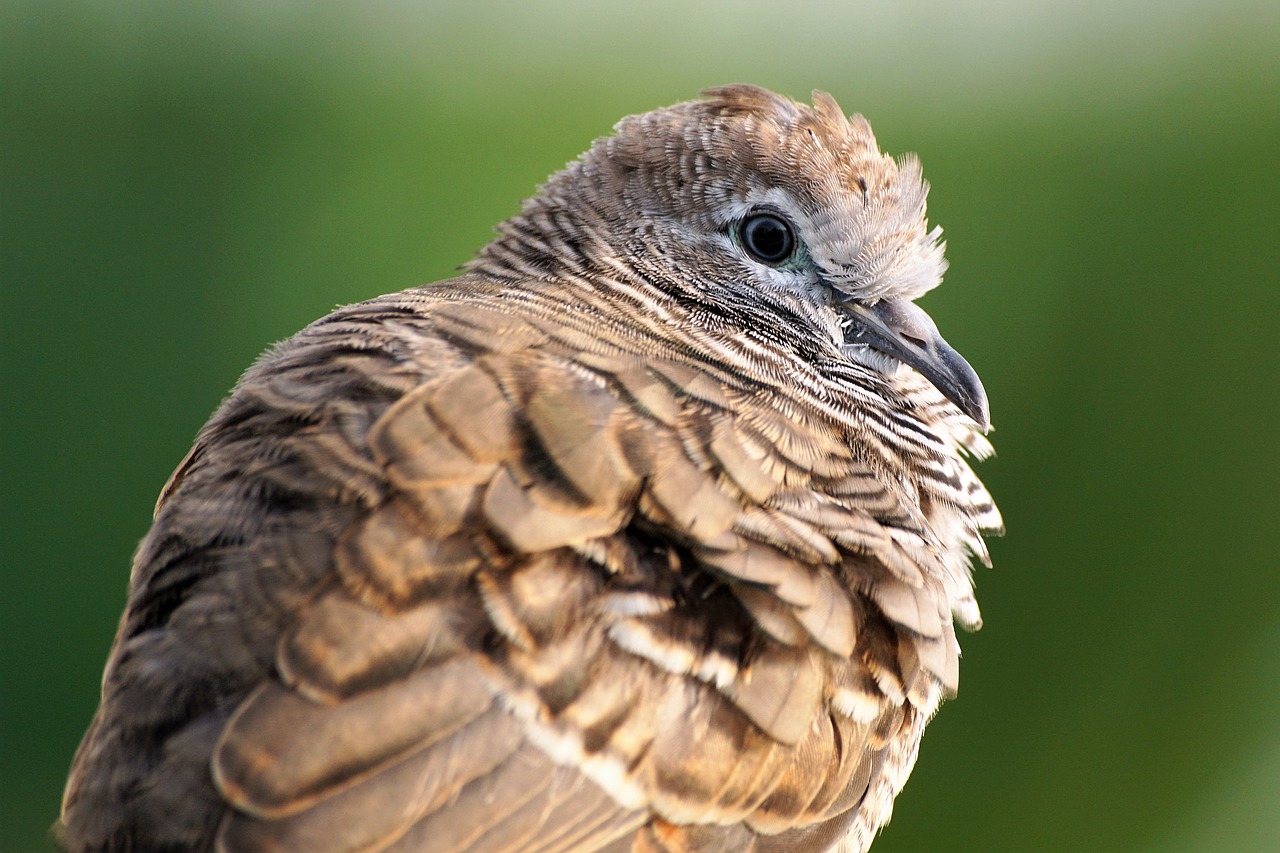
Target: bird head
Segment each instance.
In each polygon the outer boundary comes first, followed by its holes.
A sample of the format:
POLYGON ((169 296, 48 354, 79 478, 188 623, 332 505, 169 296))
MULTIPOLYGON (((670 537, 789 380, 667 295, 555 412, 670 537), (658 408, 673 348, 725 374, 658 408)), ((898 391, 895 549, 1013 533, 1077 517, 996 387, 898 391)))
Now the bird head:
POLYGON ((830 95, 815 91, 812 107, 755 86, 733 85, 704 91, 705 98, 626 118, 578 160, 552 178, 485 252, 493 256, 518 246, 526 262, 541 250, 581 269, 602 258, 619 259, 691 300, 723 304, 749 299, 816 306, 847 357, 889 377, 908 364, 985 430, 990 427, 987 396, 974 370, 942 337, 930 316, 913 301, 939 284, 946 265, 940 227, 929 228, 926 216, 927 185, 914 155, 894 159, 880 151, 869 123, 860 115, 846 116, 830 95))

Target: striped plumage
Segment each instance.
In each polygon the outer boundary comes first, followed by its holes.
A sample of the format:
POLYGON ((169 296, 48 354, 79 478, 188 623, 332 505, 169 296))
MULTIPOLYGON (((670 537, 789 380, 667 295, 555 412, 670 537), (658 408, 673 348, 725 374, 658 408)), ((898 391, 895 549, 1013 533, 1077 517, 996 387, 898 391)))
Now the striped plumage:
POLYGON ((967 562, 1001 518, 962 454, 987 455, 985 398, 974 375, 910 301, 938 283, 944 266, 937 230, 927 230, 919 164, 882 156, 864 119, 846 119, 827 95, 808 108, 752 86, 712 89, 705 99, 627 119, 540 191, 459 278, 340 309, 271 351, 247 372, 167 485, 134 565, 130 598, 106 671, 102 704, 74 761, 60 835, 70 850, 541 851, 865 851, 910 772, 925 723, 958 682, 955 624, 979 624, 967 562), (760 246, 792 247, 785 258, 760 261, 760 246), (763 215, 759 241, 742 224, 763 215))

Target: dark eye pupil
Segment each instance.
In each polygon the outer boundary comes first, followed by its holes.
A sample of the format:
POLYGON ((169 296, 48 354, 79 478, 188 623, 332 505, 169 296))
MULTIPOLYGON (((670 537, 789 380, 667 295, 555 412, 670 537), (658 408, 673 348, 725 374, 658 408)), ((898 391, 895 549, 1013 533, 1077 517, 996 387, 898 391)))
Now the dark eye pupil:
POLYGON ((794 244, 792 232, 786 222, 773 214, 756 214, 746 218, 741 225, 741 235, 742 243, 747 252, 760 262, 771 264, 779 263, 791 255, 794 244))

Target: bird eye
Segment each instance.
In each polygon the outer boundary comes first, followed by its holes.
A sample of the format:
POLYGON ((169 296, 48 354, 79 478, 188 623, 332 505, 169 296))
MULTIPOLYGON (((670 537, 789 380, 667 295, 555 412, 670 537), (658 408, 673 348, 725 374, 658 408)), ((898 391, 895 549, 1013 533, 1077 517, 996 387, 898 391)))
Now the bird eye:
POLYGON ((771 265, 778 265, 792 255, 796 240, 788 223, 776 215, 769 213, 758 213, 747 216, 739 225, 739 234, 742 245, 750 256, 759 262, 771 265))

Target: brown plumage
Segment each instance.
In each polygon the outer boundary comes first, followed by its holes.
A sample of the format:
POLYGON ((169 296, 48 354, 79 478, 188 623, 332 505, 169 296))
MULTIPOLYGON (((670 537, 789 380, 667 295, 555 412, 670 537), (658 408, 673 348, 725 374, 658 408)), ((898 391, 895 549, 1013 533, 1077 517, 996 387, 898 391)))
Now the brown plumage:
POLYGON ((107 665, 101 706, 73 763, 60 832, 69 850, 542 851, 864 851, 911 770, 925 722, 956 687, 959 650, 953 624, 978 625, 967 561, 1001 519, 961 454, 986 455, 986 401, 976 377, 911 300, 938 283, 945 264, 916 160, 881 155, 867 123, 818 93, 811 108, 754 87, 732 85, 696 101, 629 118, 546 184, 460 277, 337 310, 270 352, 245 374, 166 486, 134 565, 129 602, 107 665))

